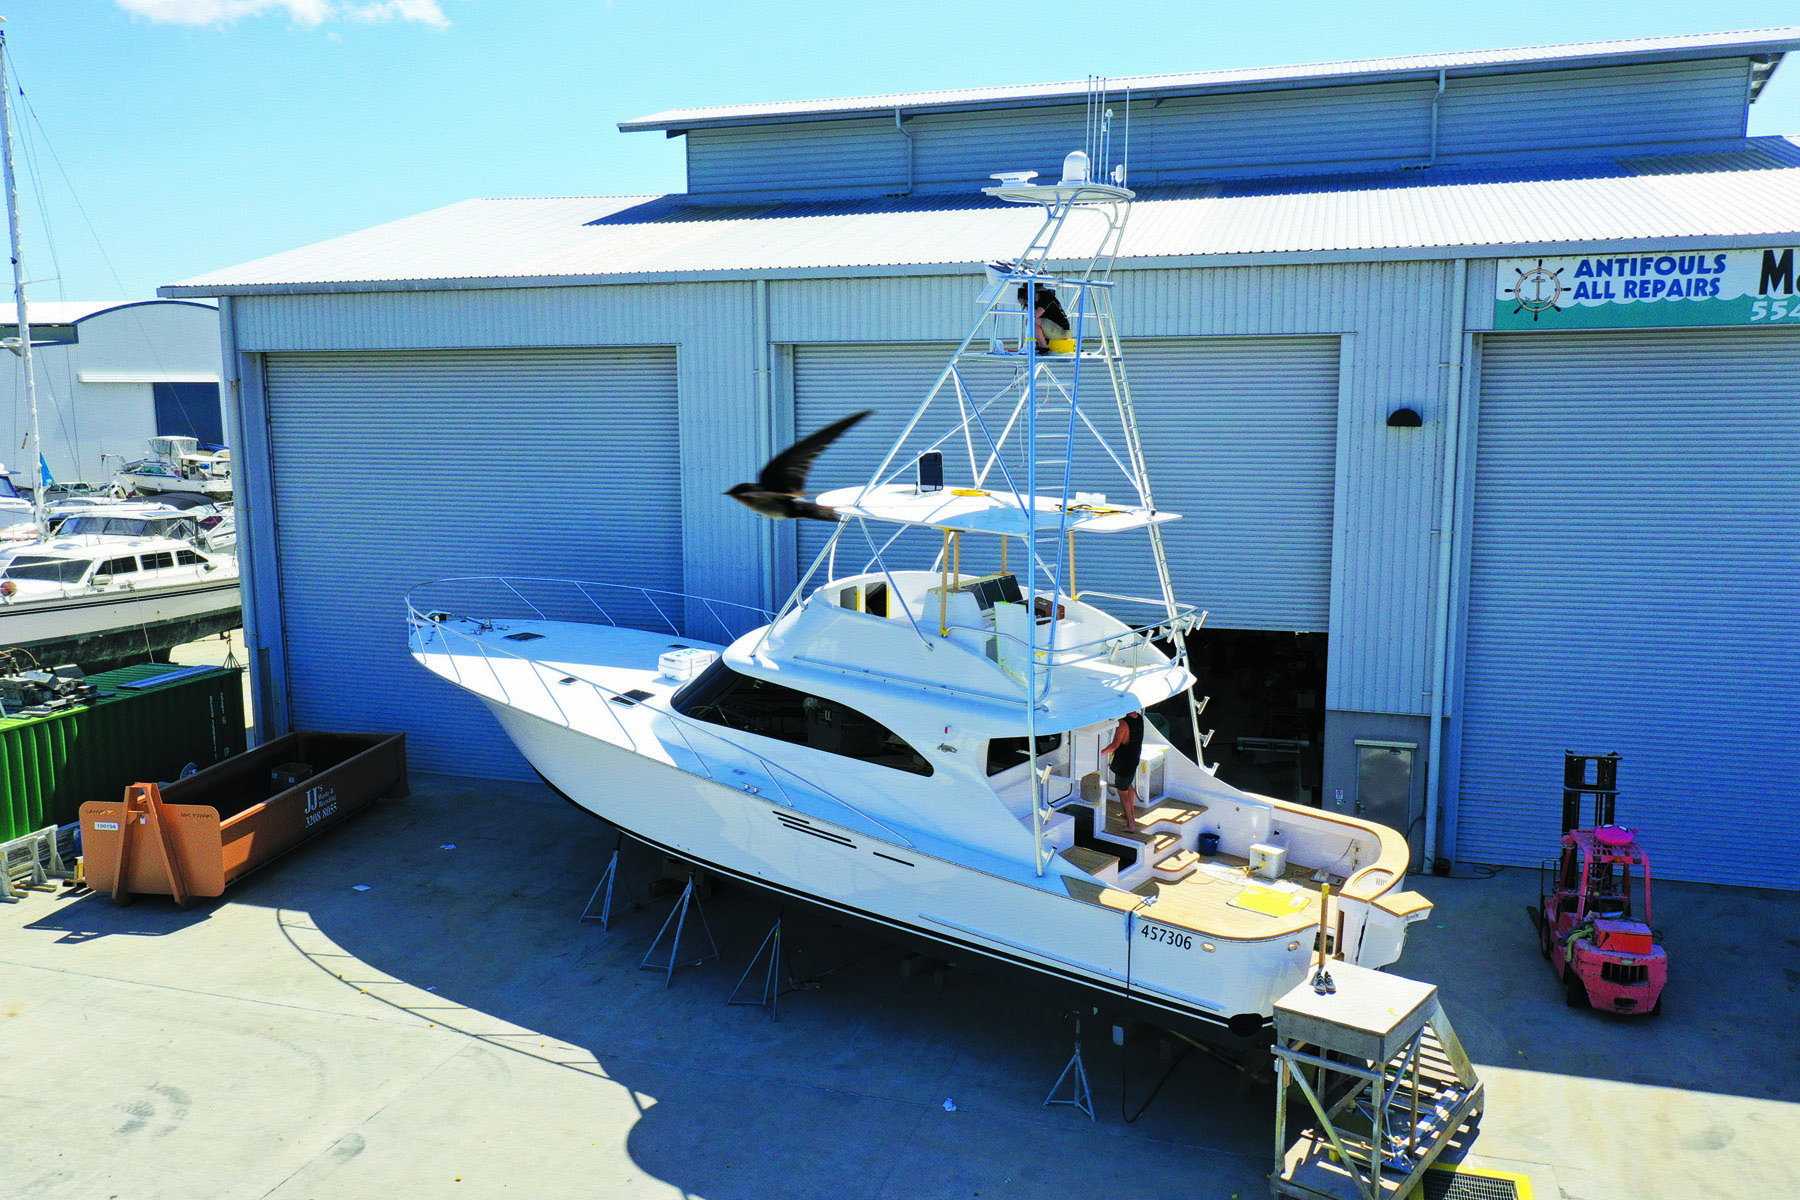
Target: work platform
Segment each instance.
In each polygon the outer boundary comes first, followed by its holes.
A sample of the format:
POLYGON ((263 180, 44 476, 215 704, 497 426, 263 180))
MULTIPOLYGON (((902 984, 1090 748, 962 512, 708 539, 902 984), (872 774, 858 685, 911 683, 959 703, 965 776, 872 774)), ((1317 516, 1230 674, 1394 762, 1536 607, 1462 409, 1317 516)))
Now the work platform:
POLYGON ((1309 1200, 1405 1200, 1426 1171, 1482 1108, 1484 1091, 1440 1003, 1436 986, 1331 960, 1329 990, 1321 990, 1310 977, 1275 1004, 1277 1071, 1275 1170, 1270 1179, 1271 1195, 1309 1200), (1290 1087, 1299 1087, 1317 1122, 1288 1143, 1286 1112, 1290 1087))

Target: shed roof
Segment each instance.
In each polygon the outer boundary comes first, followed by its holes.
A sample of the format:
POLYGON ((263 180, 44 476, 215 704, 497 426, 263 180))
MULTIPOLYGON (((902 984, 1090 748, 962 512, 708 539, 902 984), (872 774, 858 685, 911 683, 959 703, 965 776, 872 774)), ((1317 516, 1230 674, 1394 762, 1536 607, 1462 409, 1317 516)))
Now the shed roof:
MULTIPOLYGON (((28 300, 28 316, 33 324, 48 325, 74 324, 102 313, 143 304, 167 303, 169 301, 152 299, 132 301, 48 301, 28 300)), ((15 325, 17 321, 17 306, 15 302, 0 303, 0 324, 15 325)))
MULTIPOLYGON (((1758 30, 1394 57, 1326 63, 1141 76, 1107 80, 1111 92, 1146 96, 1244 91, 1360 83, 1449 72, 1460 74, 1489 74, 1743 55, 1764 56, 1752 79, 1752 102, 1786 51, 1800 47, 1800 26, 1758 30)), ((757 105, 737 105, 670 110, 619 123, 620 131, 663 130, 679 132, 694 128, 830 118, 896 110, 971 109, 1071 103, 1083 99, 1089 86, 1084 80, 1043 84, 920 92, 757 105)))
MULTIPOLYGON (((1800 237, 1800 138, 1763 136, 1714 152, 1542 164, 1436 167, 1348 175, 1244 180, 1142 189, 1122 243, 1120 266, 1182 266, 1479 256, 1637 248, 1784 244, 1800 237)), ((970 195, 709 205, 678 196, 472 200, 163 287, 164 296, 636 282, 675 279, 917 274, 953 271, 1019 251, 1037 228, 1041 210, 970 195)))

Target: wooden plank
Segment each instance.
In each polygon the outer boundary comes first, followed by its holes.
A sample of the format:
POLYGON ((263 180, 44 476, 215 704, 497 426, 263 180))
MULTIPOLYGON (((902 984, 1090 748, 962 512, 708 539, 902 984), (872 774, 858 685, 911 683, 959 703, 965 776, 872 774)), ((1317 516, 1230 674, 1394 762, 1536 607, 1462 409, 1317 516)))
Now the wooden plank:
POLYGON ((1060 852, 1061 856, 1073 865, 1091 875, 1095 875, 1108 867, 1116 867, 1119 861, 1118 857, 1080 846, 1074 846, 1060 852))

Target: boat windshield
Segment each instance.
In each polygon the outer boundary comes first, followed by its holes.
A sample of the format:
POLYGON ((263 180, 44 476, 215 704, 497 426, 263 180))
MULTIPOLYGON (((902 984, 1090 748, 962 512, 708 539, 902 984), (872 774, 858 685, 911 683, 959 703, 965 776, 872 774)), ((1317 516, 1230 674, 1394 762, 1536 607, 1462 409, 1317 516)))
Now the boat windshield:
POLYGON ((16 580, 34 580, 67 583, 76 583, 82 579, 91 565, 91 559, 67 559, 38 556, 18 555, 11 560, 0 577, 16 580))
POLYGON ((74 515, 67 518, 57 529, 58 536, 95 535, 130 537, 165 536, 192 540, 196 535, 196 524, 191 517, 166 518, 74 515))
POLYGON ((933 766, 913 747, 882 724, 839 701, 813 695, 731 670, 723 661, 718 661, 674 695, 670 706, 677 712, 698 720, 924 776, 933 775, 933 766))

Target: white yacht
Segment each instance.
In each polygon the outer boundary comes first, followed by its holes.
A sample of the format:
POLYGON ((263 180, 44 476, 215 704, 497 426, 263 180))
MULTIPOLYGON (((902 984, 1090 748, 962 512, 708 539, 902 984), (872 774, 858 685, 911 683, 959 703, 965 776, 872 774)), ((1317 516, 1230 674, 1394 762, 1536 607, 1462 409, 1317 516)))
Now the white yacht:
POLYGON ((129 494, 152 495, 167 493, 193 493, 227 501, 233 495, 229 451, 202 451, 196 438, 184 436, 160 436, 149 439, 148 456, 121 464, 114 477, 114 483, 129 494))
POLYGON ((411 649, 420 664, 479 697, 550 786, 639 839, 719 873, 1081 986, 1163 1023, 1263 1034, 1275 999, 1304 978, 1319 942, 1331 956, 1372 968, 1392 963, 1430 902, 1403 889, 1409 850, 1398 831, 1237 789, 1207 768, 1185 639, 1205 616, 1173 598, 1160 529, 1176 517, 1153 502, 1113 315, 1112 266, 1132 197, 1121 176, 1093 183, 1078 152, 1054 184, 1006 175, 987 194, 1045 210, 1042 230, 1018 261, 989 265, 975 324, 868 483, 817 497, 840 515, 830 541, 780 613, 612 584, 462 578, 418 586, 408 597, 411 649), (1104 750, 1126 713, 1177 707, 1173 738, 1147 722, 1131 828, 1109 798, 1104 750), (1017 294, 1055 288, 1073 318, 1042 352, 1017 294), (1109 595, 1105 571, 1136 553, 1154 596, 1109 595), (1091 248, 1074 270, 1050 270, 1052 244, 1083 235, 1091 248))
POLYGON ((46 506, 47 537, 40 537, 35 520, 29 519, 0 528, 0 557, 38 542, 65 540, 72 537, 168 537, 186 541, 215 554, 235 554, 237 545, 234 511, 230 505, 217 505, 193 496, 202 503, 177 507, 166 503, 136 501, 56 502, 46 506))
POLYGON ((88 667, 152 653, 237 626, 241 622, 238 563, 233 556, 208 552, 185 540, 163 537, 68 537, 28 545, 14 552, 0 569, 0 651, 22 649, 41 663, 76 662, 88 667))

